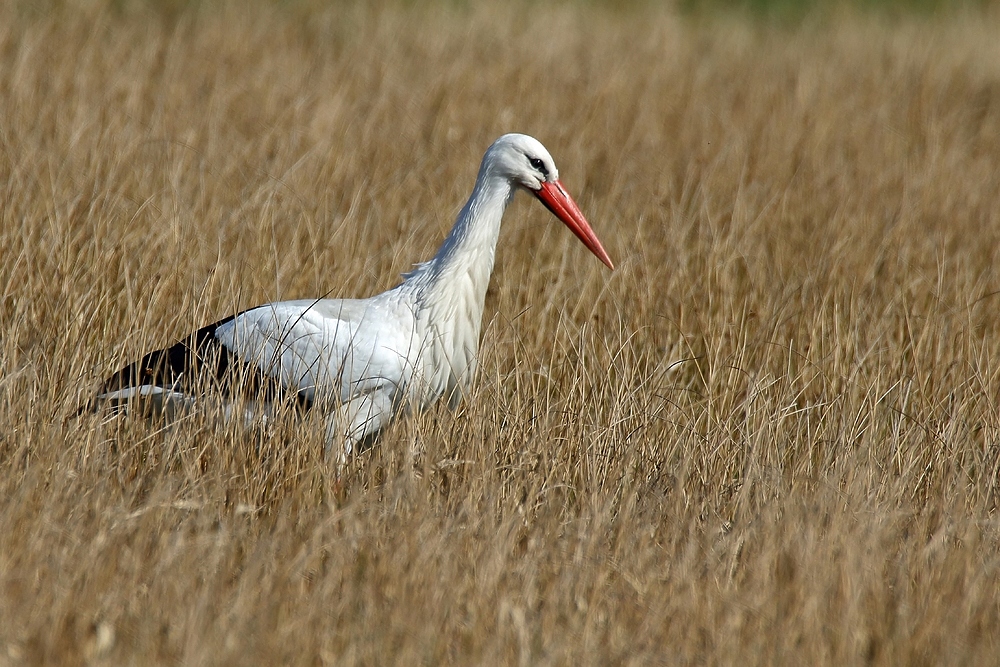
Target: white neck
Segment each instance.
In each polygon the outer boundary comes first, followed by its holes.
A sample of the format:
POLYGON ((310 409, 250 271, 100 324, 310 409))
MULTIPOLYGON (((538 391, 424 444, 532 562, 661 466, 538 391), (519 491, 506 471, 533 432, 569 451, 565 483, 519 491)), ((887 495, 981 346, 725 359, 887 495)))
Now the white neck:
POLYGON ((460 213, 453 227, 435 256, 412 271, 398 288, 410 295, 416 310, 423 371, 419 402, 423 404, 447 394, 453 405, 460 395, 456 388, 467 385, 475 371, 485 297, 494 264, 495 252, 502 216, 514 193, 514 188, 509 179, 496 174, 484 161, 471 196, 460 213))
POLYGON ((409 274, 406 281, 416 288, 420 306, 437 310, 438 305, 460 316, 475 317, 477 333, 481 322, 484 299, 494 265, 495 251, 503 214, 514 193, 514 189, 508 178, 495 175, 485 163, 479 173, 471 196, 459 214, 454 225, 434 257, 409 274), (473 308, 472 312, 463 313, 463 306, 473 308))

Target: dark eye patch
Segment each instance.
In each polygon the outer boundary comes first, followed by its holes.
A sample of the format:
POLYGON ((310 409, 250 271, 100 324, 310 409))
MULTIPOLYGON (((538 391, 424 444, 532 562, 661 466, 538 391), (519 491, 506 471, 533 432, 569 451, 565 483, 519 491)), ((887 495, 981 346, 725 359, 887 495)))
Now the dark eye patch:
POLYGON ((544 175, 549 174, 542 160, 538 158, 529 158, 529 162, 532 167, 540 172, 544 175))

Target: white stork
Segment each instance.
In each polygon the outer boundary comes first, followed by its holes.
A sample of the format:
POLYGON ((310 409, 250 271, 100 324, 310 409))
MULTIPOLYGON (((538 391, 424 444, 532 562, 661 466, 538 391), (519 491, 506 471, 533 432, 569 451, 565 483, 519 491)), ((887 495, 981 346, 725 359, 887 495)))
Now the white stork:
POLYGON ((373 438, 396 414, 424 409, 443 397, 454 407, 475 371, 485 297, 491 274, 502 215, 518 188, 535 195, 559 219, 611 270, 614 266, 580 210, 561 183, 551 155, 537 139, 521 134, 506 134, 494 142, 485 154, 471 195, 436 255, 404 276, 404 281, 388 291, 366 299, 310 299, 276 302, 258 306, 202 328, 170 347, 152 352, 108 378, 97 396, 98 401, 122 406, 134 401, 153 411, 171 414, 190 409, 202 398, 215 391, 229 406, 236 395, 252 397, 250 404, 265 407, 283 395, 304 407, 322 409, 326 417, 327 452, 341 444, 340 457, 347 457, 358 443, 373 438))

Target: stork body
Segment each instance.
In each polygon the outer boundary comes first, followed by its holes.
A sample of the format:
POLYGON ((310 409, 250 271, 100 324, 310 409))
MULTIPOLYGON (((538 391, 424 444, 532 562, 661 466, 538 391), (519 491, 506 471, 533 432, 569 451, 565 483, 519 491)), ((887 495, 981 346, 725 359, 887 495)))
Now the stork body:
POLYGON ((376 434, 398 413, 420 410, 443 398, 455 405, 475 372, 484 304, 503 212, 519 187, 533 193, 611 269, 612 263, 575 203, 562 187, 552 158, 540 142, 526 135, 512 134, 499 138, 485 153, 473 192, 436 255, 407 274, 403 282, 391 290, 366 299, 329 299, 282 301, 259 306, 203 328, 169 348, 153 352, 108 378, 97 399, 118 404, 141 400, 159 411, 189 410, 201 400, 206 386, 215 386, 222 397, 253 394, 251 405, 268 404, 284 394, 305 407, 319 407, 327 416, 327 449, 342 444, 341 456, 349 454, 356 444, 376 434))

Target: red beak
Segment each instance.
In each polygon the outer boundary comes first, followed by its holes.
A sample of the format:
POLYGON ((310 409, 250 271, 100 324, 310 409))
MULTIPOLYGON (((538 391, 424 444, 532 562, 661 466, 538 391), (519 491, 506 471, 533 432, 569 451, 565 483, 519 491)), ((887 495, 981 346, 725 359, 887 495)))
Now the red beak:
POLYGON ((559 179, 551 182, 543 181, 539 190, 534 192, 538 199, 578 237, 606 266, 613 270, 614 266, 611 260, 572 197, 566 192, 559 179))

